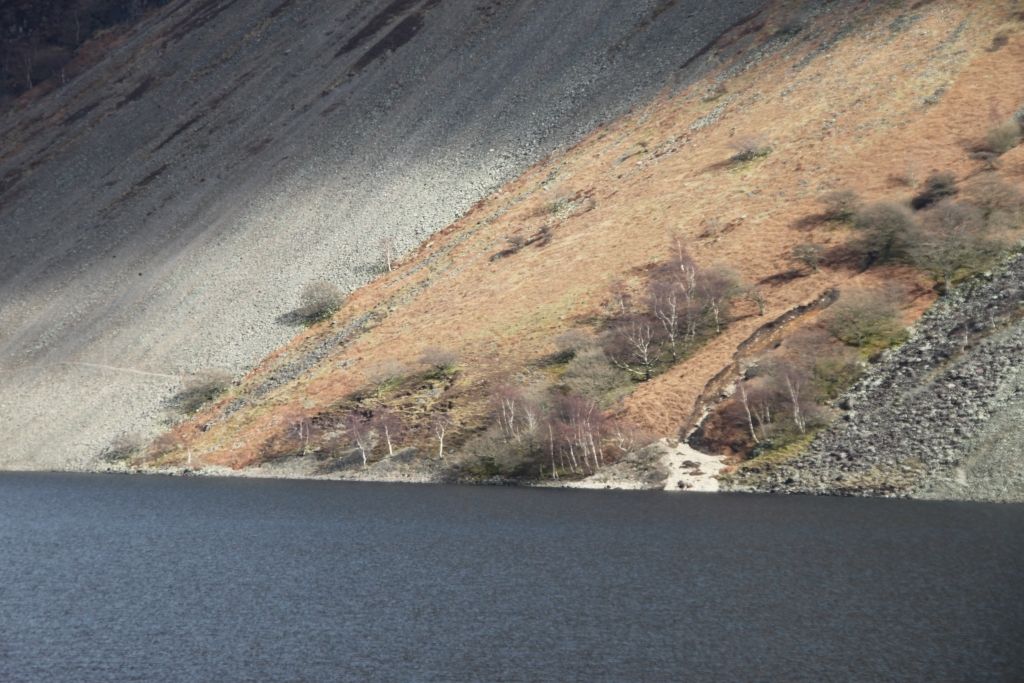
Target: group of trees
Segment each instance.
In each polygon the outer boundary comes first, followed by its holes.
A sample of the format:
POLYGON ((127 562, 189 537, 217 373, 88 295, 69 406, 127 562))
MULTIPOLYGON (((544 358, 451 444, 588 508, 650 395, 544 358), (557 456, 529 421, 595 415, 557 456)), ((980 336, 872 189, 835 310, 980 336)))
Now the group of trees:
POLYGON ((303 452, 319 451, 330 457, 356 452, 364 466, 377 459, 393 457, 404 448, 425 449, 439 460, 447 460, 448 444, 456 423, 449 411, 449 402, 445 397, 457 374, 458 355, 449 350, 430 346, 418 358, 419 369, 411 369, 395 361, 388 361, 368 371, 366 387, 351 395, 345 403, 323 414, 310 416, 301 411, 290 418, 292 429, 286 448, 292 449, 297 442, 303 452))
POLYGON ((0 0, 0 98, 18 95, 44 80, 64 75, 66 66, 78 48, 97 31, 136 18, 150 7, 165 4, 168 0, 0 0))
MULTIPOLYGON (((865 205, 850 191, 835 192, 823 197, 825 209, 820 217, 825 220, 850 223, 858 233, 851 247, 864 267, 888 263, 905 263, 924 269, 946 288, 961 278, 987 268, 1006 249, 1005 229, 1020 227, 1024 210, 1024 196, 1020 191, 991 175, 983 176, 972 183, 964 195, 953 173, 936 173, 929 177, 918 194, 909 202, 884 201, 865 205)), ((806 244, 793 249, 792 258, 814 269, 823 256, 820 249, 806 244)))
POLYGON ((661 369, 677 362, 709 338, 719 334, 730 320, 732 304, 740 298, 748 298, 762 305, 757 291, 744 286, 736 273, 724 267, 703 268, 696 263, 679 238, 675 238, 673 258, 653 269, 644 291, 638 298, 623 287, 615 288, 602 345, 607 356, 614 365, 640 381, 648 380, 661 369))
POLYGON ((493 397, 493 421, 489 430, 465 446, 475 460, 485 463, 484 473, 511 476, 546 476, 557 479, 564 475, 591 475, 624 455, 646 446, 654 440, 623 419, 610 416, 594 399, 567 391, 560 386, 536 387, 531 391, 511 384, 497 387, 493 397))
POLYGON ((714 447, 750 455, 770 447, 776 448, 803 437, 828 421, 828 403, 836 398, 860 376, 866 359, 903 339, 905 334, 895 296, 889 292, 853 290, 845 293, 821 319, 819 324, 796 333, 785 340, 781 346, 764 354, 753 363, 736 386, 735 392, 703 426, 703 439, 716 442, 714 447))

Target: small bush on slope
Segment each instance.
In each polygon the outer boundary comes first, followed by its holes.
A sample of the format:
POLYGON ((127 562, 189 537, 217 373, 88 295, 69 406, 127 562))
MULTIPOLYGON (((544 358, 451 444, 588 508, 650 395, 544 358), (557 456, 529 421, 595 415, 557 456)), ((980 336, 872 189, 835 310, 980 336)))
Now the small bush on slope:
POLYGON ((1005 244, 991 235, 983 210, 970 205, 946 201, 937 206, 927 217, 909 252, 911 262, 931 275, 947 290, 957 281, 987 268, 996 261, 1005 248, 1005 244))
POLYGON ((223 370, 204 370, 185 379, 182 389, 172 398, 172 402, 182 413, 189 414, 193 413, 225 391, 231 385, 232 379, 231 374, 223 370))
POLYGON ((895 202, 879 202, 866 207, 856 214, 854 225, 861 235, 856 246, 862 255, 866 266, 896 261, 905 257, 917 226, 914 216, 908 208, 895 202))
POLYGON ((324 280, 316 280, 305 285, 300 295, 300 306, 293 314, 308 325, 327 319, 341 307, 345 300, 345 295, 336 285, 324 280))
POLYGON ((958 192, 955 175, 948 172, 941 172, 929 176, 922 191, 912 200, 912 209, 921 210, 929 207, 949 197, 955 196, 958 192))
POLYGON ((872 356, 880 351, 902 342, 906 337, 906 331, 900 319, 899 310, 894 302, 895 297, 887 294, 868 291, 853 291, 844 293, 823 319, 824 328, 834 337, 843 343, 858 349, 866 356, 872 356))
POLYGON ((862 203, 860 197, 854 192, 850 190, 840 190, 825 194, 820 200, 823 207, 821 218, 826 221, 841 222, 849 222, 854 219, 861 207, 862 203))
POLYGON ((1022 138, 1022 125, 1016 118, 993 127, 987 134, 985 140, 985 150, 997 155, 1002 155, 1021 144, 1022 138))

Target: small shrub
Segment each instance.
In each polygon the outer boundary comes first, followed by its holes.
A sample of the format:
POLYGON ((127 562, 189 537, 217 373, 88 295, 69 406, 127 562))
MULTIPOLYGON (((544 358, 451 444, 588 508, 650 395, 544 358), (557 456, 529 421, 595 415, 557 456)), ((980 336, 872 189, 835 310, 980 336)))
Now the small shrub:
POLYGON ((228 389, 232 382, 232 376, 229 372, 222 370, 204 370, 189 377, 184 380, 183 387, 172 399, 173 404, 177 406, 180 411, 187 414, 193 413, 228 389))
POLYGON ((153 461, 157 461, 166 456, 185 447, 173 430, 164 433, 156 437, 149 445, 145 454, 148 460, 153 461))
POLYGON ((591 334, 579 329, 571 329, 555 338, 555 345, 556 351, 545 359, 546 364, 559 365, 567 363, 582 352, 597 346, 597 339, 591 334))
POLYGON ((113 463, 118 462, 122 462, 142 453, 145 449, 146 443, 145 439, 140 434, 132 432, 120 435, 114 439, 108 447, 102 452, 101 457, 105 461, 113 463))
POLYGON ((408 369, 405 365, 398 361, 392 360, 387 360, 379 363, 369 368, 366 375, 369 383, 376 387, 378 392, 386 391, 394 387, 410 374, 408 369))
POLYGON ((921 210, 933 205, 946 198, 954 196, 958 193, 955 175, 947 172, 933 174, 925 181, 925 185, 921 192, 912 200, 912 209, 921 210))
POLYGON ((947 201, 942 203, 927 215, 923 229, 909 251, 911 261, 917 266, 927 271, 948 290, 954 282, 984 270, 996 260, 1004 248, 1002 243, 989 235, 983 211, 975 206, 947 201))
POLYGON ((991 228, 1019 228, 1024 222, 1024 193, 1018 188, 1003 181, 993 174, 986 174, 969 187, 968 194, 971 203, 978 207, 991 228))
POLYGON ((449 376, 454 372, 458 362, 458 357, 456 353, 450 350, 437 347, 429 347, 422 352, 419 358, 420 363, 431 368, 433 374, 437 376, 449 376))
POLYGON ((737 164, 751 161, 769 156, 773 150, 771 146, 760 136, 753 137, 743 137, 733 142, 730 146, 734 150, 734 154, 729 159, 730 163, 737 164))
POLYGON ((822 246, 810 243, 803 243, 795 246, 791 249, 789 259, 794 262, 804 266, 814 272, 819 271, 824 251, 822 246))
POLYGON ((1022 138, 1022 124, 1015 118, 996 126, 987 133, 985 140, 985 149, 997 155, 1002 155, 1019 145, 1022 138))
POLYGON ((715 83, 706 90, 704 95, 702 98, 702 102, 707 103, 716 101, 728 93, 726 86, 722 83, 715 83))
POLYGON ((850 190, 841 190, 827 193, 819 199, 824 209, 820 217, 826 221, 843 222, 849 222, 854 219, 862 204, 860 197, 854 192, 850 190))
POLYGON ((824 400, 834 400, 855 383, 863 374, 864 368, 855 358, 841 354, 823 356, 813 366, 813 381, 815 392, 824 400))
POLYGON ((308 324, 312 324, 327 319, 341 307, 345 300, 345 294, 335 285, 323 279, 306 284, 300 295, 300 307, 295 311, 296 315, 308 324))
POLYGON ((998 157, 1006 154, 1019 144, 1024 133, 1024 125, 1015 117, 992 127, 985 135, 985 140, 978 148, 978 152, 987 152, 998 157))
POLYGON ((869 206, 858 212, 853 225, 863 234, 856 247, 863 257, 866 265, 889 262, 904 257, 916 228, 915 218, 908 208, 900 204, 892 202, 880 202, 869 206))
POLYGON ((628 392, 632 384, 630 374, 614 366, 600 347, 590 347, 576 353, 568 363, 561 379, 562 384, 573 393, 594 401, 604 407, 608 407, 628 392))
POLYGON ((876 293, 860 291, 845 293, 826 315, 823 320, 824 327, 836 339, 869 355, 898 344, 906 339, 906 331, 900 319, 900 313, 890 297, 876 293))

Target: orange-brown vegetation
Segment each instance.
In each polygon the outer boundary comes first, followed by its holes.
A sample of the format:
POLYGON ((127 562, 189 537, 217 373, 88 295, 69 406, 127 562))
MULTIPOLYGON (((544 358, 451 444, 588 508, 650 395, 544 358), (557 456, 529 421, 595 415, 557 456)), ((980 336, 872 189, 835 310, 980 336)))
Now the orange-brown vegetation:
MULTIPOLYGON (((359 413, 368 421, 386 410, 401 437, 392 447, 414 445, 437 457, 438 434, 446 429, 444 452, 453 453, 501 421, 501 398, 556 386, 564 400, 554 403, 565 424, 578 424, 590 407, 572 389, 565 358, 583 359, 595 374, 610 372, 598 353, 634 377, 620 394, 605 392, 602 418, 644 433, 673 437, 688 430, 750 360, 781 344, 762 364, 766 374, 748 379, 748 403, 785 402, 801 433, 819 421, 820 398, 835 390, 815 383, 818 361, 833 363, 832 374, 853 373, 849 342, 827 332, 827 311, 785 318, 787 311, 819 300, 828 291, 899 291, 890 306, 903 323, 910 323, 934 300, 933 279, 894 252, 863 259, 864 218, 913 221, 939 232, 957 216, 925 220, 912 212, 909 202, 930 192, 927 211, 936 212, 952 191, 945 173, 986 212, 1006 217, 1003 232, 1012 233, 1024 167, 1024 150, 1017 145, 982 160, 971 151, 1024 104, 1024 27, 1005 2, 967 3, 939 1, 910 10, 902 4, 865 3, 839 17, 825 13, 797 34, 779 39, 791 3, 781 2, 721 39, 738 56, 719 59, 706 78, 594 131, 570 150, 545 160, 483 201, 369 285, 354 293, 331 319, 303 332, 257 367, 219 404, 175 428, 175 443, 188 446, 198 461, 239 468, 300 451, 312 441, 345 433, 340 415, 359 413), (651 276, 671 262, 681 241, 691 262, 705 272, 734 273, 753 296, 728 295, 732 308, 684 352, 662 339, 658 361, 647 364, 629 351, 631 329, 637 332, 635 311, 617 317, 607 313, 624 291, 656 303, 665 293, 651 276), (276 378, 360 317, 367 321, 304 372, 279 383, 276 378), (439 348, 454 355, 446 367, 419 362, 439 348), (393 381, 380 379, 386 367, 413 368, 393 381), (606 340, 597 346, 565 341, 566 334, 606 340), (606 336, 610 328, 622 333, 618 342, 606 336)), ((738 425, 738 452, 766 434, 735 401, 724 419, 738 425)), ((157 457, 157 463, 183 462, 184 446, 157 457)), ((506 438, 520 427, 506 420, 506 438)))

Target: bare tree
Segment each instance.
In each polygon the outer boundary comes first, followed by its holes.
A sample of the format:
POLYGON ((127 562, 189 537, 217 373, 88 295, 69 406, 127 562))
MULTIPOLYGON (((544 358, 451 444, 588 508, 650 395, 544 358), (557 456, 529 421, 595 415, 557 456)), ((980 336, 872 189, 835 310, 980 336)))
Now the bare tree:
POLYGON ((501 386, 495 392, 494 399, 497 405, 499 425, 507 440, 520 441, 520 434, 518 429, 517 410, 521 397, 519 392, 515 387, 501 386))
POLYGON ((403 427, 403 423, 400 416, 396 413, 386 409, 382 409, 375 414, 372 423, 373 429, 383 438, 388 451, 388 457, 393 457, 394 453, 394 441, 401 434, 403 427))
POLYGON ((650 285, 650 309, 663 328, 672 359, 677 360, 679 356, 679 346, 683 332, 682 327, 681 292, 676 283, 667 283, 655 280, 650 285))
POLYGON ((793 373, 785 373, 784 380, 790 401, 792 418, 798 430, 801 434, 805 433, 807 429, 807 421, 802 406, 802 392, 803 384, 802 380, 793 373))
POLYGON ((372 454, 373 438, 374 433, 370 420, 363 415, 354 412, 348 414, 344 420, 345 430, 352 442, 360 452, 362 459, 363 467, 367 465, 369 456, 372 454))
POLYGON ((309 444, 312 432, 313 425, 313 421, 308 415, 299 415, 292 421, 292 432, 303 445, 303 453, 309 452, 309 444))
POLYGON ((751 412, 750 399, 746 387, 746 381, 740 381, 738 384, 738 391, 740 398, 741 404, 745 412, 749 432, 755 444, 761 443, 755 429, 752 411, 751 412))
POLYGON ((395 262, 397 258, 397 241, 393 235, 387 235, 378 240, 377 244, 384 266, 389 273, 393 271, 395 262))
POLYGON ((564 425, 563 438, 569 449, 574 460, 578 448, 583 461, 592 472, 596 472, 601 466, 602 455, 600 447, 604 417, 596 403, 580 396, 570 395, 561 398, 557 407, 564 425))
POLYGON ((432 428, 435 436, 438 442, 438 451, 439 459, 445 460, 444 449, 444 443, 446 435, 452 425, 452 420, 446 413, 438 413, 432 420, 432 428))
POLYGON ((644 381, 649 380, 652 376, 655 359, 654 350, 652 345, 654 338, 651 321, 638 316, 621 324, 612 332, 607 351, 609 359, 619 368, 644 381))
POLYGON ((709 313, 715 329, 715 334, 721 333, 723 323, 729 312, 729 303, 741 292, 740 281, 737 275, 731 270, 719 267, 703 272, 700 281, 700 292, 704 300, 705 308, 709 313))

